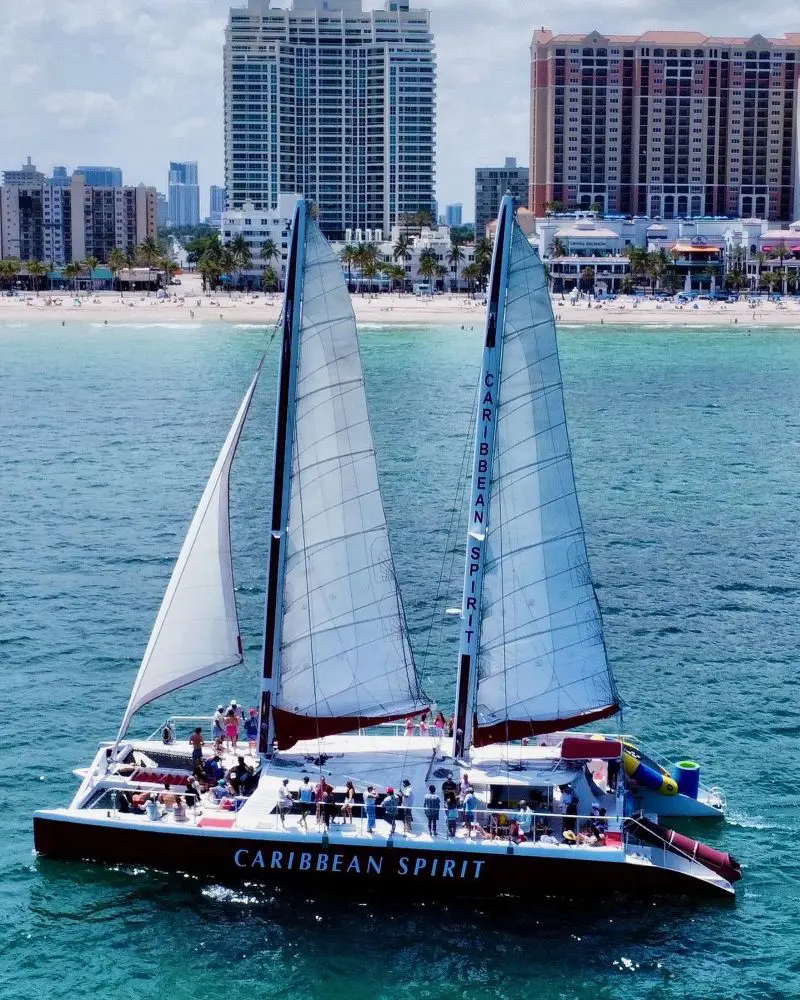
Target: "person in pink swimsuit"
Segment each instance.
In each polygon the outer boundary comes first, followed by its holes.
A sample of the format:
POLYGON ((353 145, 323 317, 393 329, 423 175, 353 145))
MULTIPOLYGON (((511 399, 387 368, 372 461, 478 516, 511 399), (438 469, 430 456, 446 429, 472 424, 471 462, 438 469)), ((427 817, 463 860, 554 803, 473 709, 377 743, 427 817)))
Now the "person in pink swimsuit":
POLYGON ((231 750, 236 751, 237 747, 239 726, 239 720, 233 708, 229 708, 225 718, 225 730, 227 739, 231 750))

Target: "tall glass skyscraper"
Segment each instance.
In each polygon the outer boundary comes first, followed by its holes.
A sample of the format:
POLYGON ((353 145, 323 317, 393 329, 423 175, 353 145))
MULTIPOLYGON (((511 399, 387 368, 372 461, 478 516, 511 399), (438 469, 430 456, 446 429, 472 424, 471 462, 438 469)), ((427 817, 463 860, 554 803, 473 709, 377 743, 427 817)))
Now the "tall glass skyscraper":
POLYGON ((92 187, 123 187, 123 181, 122 168, 109 166, 77 166, 75 173, 83 175, 85 184, 92 187))
POLYGON ((200 204, 198 178, 198 166, 196 160, 187 162, 171 162, 169 167, 168 184, 168 208, 169 224, 174 227, 187 226, 197 226, 200 222, 200 204))
POLYGON ((403 213, 435 210, 435 58, 428 11, 410 9, 409 0, 386 0, 383 10, 363 12, 361 0, 293 0, 291 10, 271 9, 270 0, 247 0, 246 6, 231 8, 224 52, 225 110, 225 166, 229 208, 238 209, 248 200, 261 210, 277 205, 280 192, 300 192, 318 206, 320 226, 332 238, 342 238, 346 229, 370 229, 387 233, 403 213))

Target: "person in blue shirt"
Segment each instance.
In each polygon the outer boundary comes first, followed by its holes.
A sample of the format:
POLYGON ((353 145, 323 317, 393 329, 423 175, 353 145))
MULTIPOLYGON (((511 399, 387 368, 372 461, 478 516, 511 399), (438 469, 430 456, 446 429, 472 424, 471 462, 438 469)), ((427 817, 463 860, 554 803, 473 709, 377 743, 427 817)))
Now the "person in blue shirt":
POLYGON ((311 785, 308 776, 305 776, 299 791, 300 817, 300 823, 307 831, 307 817, 314 803, 314 789, 311 785))
POLYGON ((373 786, 369 785, 364 798, 365 810, 367 818, 367 833, 374 833, 376 826, 376 809, 377 797, 373 786))
POLYGON ((224 778, 225 774, 225 769, 220 759, 219 755, 214 755, 205 762, 204 769, 206 775, 211 783, 217 782, 220 778, 224 778))
POLYGON ((467 836, 471 837, 479 801, 471 786, 466 791, 463 802, 465 823, 467 830, 467 836))
POLYGON ((254 754, 256 750, 257 739, 258 735, 258 720, 255 708, 250 708, 248 717, 244 722, 244 730, 248 743, 250 753, 254 754))

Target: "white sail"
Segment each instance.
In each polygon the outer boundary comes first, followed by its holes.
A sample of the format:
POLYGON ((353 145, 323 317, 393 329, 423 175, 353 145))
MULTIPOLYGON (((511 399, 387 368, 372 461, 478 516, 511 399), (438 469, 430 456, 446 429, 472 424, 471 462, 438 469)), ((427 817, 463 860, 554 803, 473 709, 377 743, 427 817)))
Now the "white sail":
POLYGON ((372 719, 399 717, 422 706, 393 567, 365 395, 355 319, 340 264, 314 221, 308 220, 294 408, 295 413, 284 581, 282 629, 278 683, 273 708, 281 747, 301 738, 353 728, 372 719))
POLYGON ((584 534, 578 505, 566 422, 555 326, 542 263, 515 222, 512 238, 502 337, 502 352, 485 554, 476 701, 477 744, 596 719, 617 711, 617 695, 607 659, 598 604, 590 576, 584 534))
POLYGON ((259 376, 257 372, 242 402, 209 479, 185 539, 166 591, 123 718, 118 739, 124 737, 133 714, 150 701, 202 678, 240 663, 243 659, 235 598, 229 522, 229 489, 230 469, 259 376))

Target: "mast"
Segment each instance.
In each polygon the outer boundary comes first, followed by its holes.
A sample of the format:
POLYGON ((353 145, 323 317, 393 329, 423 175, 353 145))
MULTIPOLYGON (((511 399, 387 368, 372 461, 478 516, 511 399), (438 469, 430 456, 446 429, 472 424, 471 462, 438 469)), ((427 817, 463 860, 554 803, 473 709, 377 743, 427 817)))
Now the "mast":
POLYGON ((289 512, 289 494, 294 432, 294 413, 300 318, 301 313, 307 212, 307 203, 302 200, 297 203, 292 229, 292 236, 285 287, 285 300, 276 420, 273 472, 273 491, 270 527, 271 531, 268 561, 262 660, 262 689, 259 726, 259 753, 271 756, 274 737, 272 710, 278 674, 277 667, 280 656, 287 527, 289 512))
POLYGON ((488 525, 489 500, 491 489, 497 407, 502 357, 503 331, 511 242, 514 220, 513 198, 507 194, 502 200, 498 217, 491 273, 485 340, 481 371, 476 424, 462 609, 454 732, 453 756, 460 757, 471 744, 474 718, 482 591, 485 565, 485 543, 488 525))

